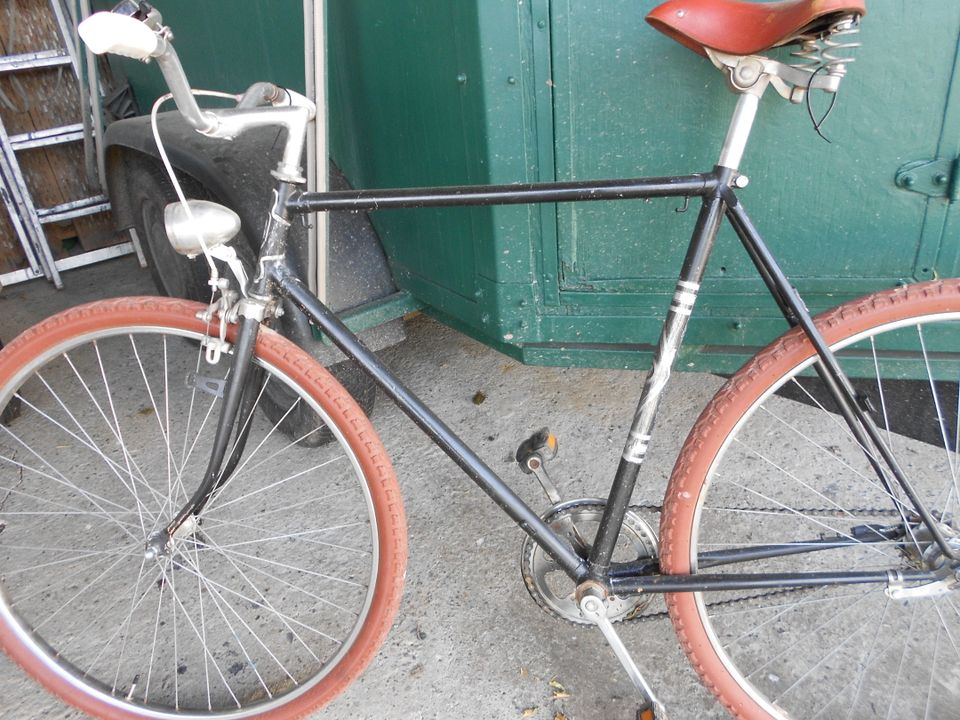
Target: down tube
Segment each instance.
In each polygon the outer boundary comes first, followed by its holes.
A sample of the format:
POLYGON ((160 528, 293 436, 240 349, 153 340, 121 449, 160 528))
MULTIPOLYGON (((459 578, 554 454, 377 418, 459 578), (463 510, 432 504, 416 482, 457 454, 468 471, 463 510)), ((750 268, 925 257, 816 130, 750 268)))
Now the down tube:
POLYGON ((282 293, 289 298, 330 337, 334 344, 350 358, 356 361, 384 391, 441 449, 572 577, 579 582, 587 576, 586 563, 548 527, 530 507, 418 398, 402 384, 356 336, 285 267, 273 267, 272 274, 282 293))

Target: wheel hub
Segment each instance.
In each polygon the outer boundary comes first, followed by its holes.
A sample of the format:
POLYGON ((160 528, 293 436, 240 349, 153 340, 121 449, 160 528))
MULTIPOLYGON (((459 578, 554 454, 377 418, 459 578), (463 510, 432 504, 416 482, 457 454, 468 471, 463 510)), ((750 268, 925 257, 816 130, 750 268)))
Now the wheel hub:
POLYGON ((158 530, 150 535, 144 547, 144 555, 147 560, 155 560, 165 556, 172 555, 185 538, 193 537, 200 530, 200 522, 196 515, 189 515, 185 521, 181 524, 171 536, 164 530, 158 530))
MULTIPOLYGON (((960 562, 948 558, 939 545, 933 541, 928 530, 922 529, 912 536, 919 545, 920 553, 915 546, 907 556, 914 556, 914 563, 918 568, 934 571, 939 579, 919 585, 906 586, 901 578, 900 573, 891 573, 891 577, 885 592, 893 600, 907 600, 936 597, 955 592, 960 588, 960 562)), ((960 553, 960 535, 949 525, 941 524, 940 529, 952 550, 960 553)))
MULTIPOLYGON (((529 536, 524 539, 521 556, 521 570, 525 585, 532 598, 545 611, 574 623, 593 624, 581 612, 576 596, 576 585, 556 562, 529 536)), ((543 517, 544 522, 569 543, 577 554, 586 557, 604 511, 605 501, 600 499, 578 499, 554 506, 543 517)), ((615 546, 613 562, 627 562, 656 558, 658 551, 658 538, 650 525, 635 513, 628 511, 615 546)), ((608 620, 615 622, 628 618, 646 607, 653 597, 627 596, 609 596, 605 601, 608 620)))
MULTIPOLYGON (((946 566, 952 564, 956 564, 956 562, 947 557, 939 545, 931 540, 922 555, 924 569, 941 570, 946 566)), ((946 539, 948 545, 955 553, 960 550, 960 536, 949 526, 945 525, 941 525, 941 531, 946 539)))

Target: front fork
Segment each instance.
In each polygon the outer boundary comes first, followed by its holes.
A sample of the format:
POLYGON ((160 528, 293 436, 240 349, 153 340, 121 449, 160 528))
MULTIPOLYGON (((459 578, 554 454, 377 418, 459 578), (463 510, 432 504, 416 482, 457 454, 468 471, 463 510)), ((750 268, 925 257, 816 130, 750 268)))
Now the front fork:
POLYGON ((198 488, 184 506, 164 528, 152 534, 145 545, 148 558, 167 553, 177 531, 191 519, 199 514, 216 489, 224 483, 237 466, 245 446, 262 383, 262 372, 253 363, 259 329, 273 303, 275 293, 268 266, 273 263, 282 263, 285 257, 286 241, 290 224, 285 203, 295 186, 281 181, 275 194, 274 203, 266 225, 255 274, 245 296, 238 304, 239 325, 233 347, 233 357, 208 464, 198 488), (235 436, 233 445, 228 458, 227 453, 231 438, 235 436))

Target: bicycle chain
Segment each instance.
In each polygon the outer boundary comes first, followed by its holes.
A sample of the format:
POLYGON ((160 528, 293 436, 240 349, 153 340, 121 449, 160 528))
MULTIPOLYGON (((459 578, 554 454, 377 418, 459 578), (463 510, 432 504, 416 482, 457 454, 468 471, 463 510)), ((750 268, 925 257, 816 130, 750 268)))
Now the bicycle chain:
MULTIPOLYGON (((782 508, 729 508, 733 510, 746 510, 765 513, 800 514, 834 515, 838 517, 854 515, 891 517, 900 518, 900 513, 894 509, 877 509, 859 508, 841 511, 835 509, 809 508, 789 510, 782 508)), ((809 592, 818 588, 798 587, 767 591, 744 597, 716 601, 704 604, 708 608, 718 608, 745 605, 758 600, 787 595, 809 592)), ((666 609, 654 612, 640 613, 624 617, 621 622, 629 622, 640 623, 669 619, 669 613, 666 609)), ((645 504, 629 505, 631 511, 645 511, 661 513, 663 509, 663 505, 645 504)))
MULTIPOLYGON (((835 509, 811 508, 789 509, 781 507, 727 507, 726 510, 771 514, 775 513, 787 515, 810 514, 816 514, 820 516, 833 516, 837 517, 862 515, 863 516, 884 516, 900 518, 900 514, 896 509, 858 508, 842 510, 835 509)), ((662 513, 663 505, 647 504, 635 504, 629 506, 628 510, 635 511, 642 510, 651 512, 662 513)))

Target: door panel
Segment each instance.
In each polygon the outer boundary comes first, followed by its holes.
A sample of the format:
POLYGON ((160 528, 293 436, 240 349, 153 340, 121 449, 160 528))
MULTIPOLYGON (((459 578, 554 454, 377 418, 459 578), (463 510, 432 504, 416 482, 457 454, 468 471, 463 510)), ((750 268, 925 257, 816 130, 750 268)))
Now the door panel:
MULTIPOLYGON (((742 169, 752 182, 740 197, 789 275, 813 296, 813 305, 836 303, 834 291, 849 295, 912 276, 922 280, 934 275, 945 202, 895 187, 896 169, 910 160, 938 157, 960 29, 960 3, 937 1, 872 3, 857 40, 862 41, 824 131, 831 144, 816 136, 805 108, 789 104, 770 90, 761 105, 759 117, 742 169), (929 203, 940 214, 939 227, 923 229, 929 203)), ((657 3, 647 0, 554 0, 551 7, 557 179, 674 174, 709 170, 714 164, 736 99, 712 64, 645 25, 644 14, 657 3)), ((684 216, 676 214, 677 201, 566 205, 557 208, 562 299, 569 303, 642 304, 642 296, 672 285, 695 219, 695 202, 684 216)), ((720 238, 705 289, 748 294, 763 290, 733 233, 727 227, 720 238)), ((822 113, 829 97, 816 92, 812 111, 822 113)))

